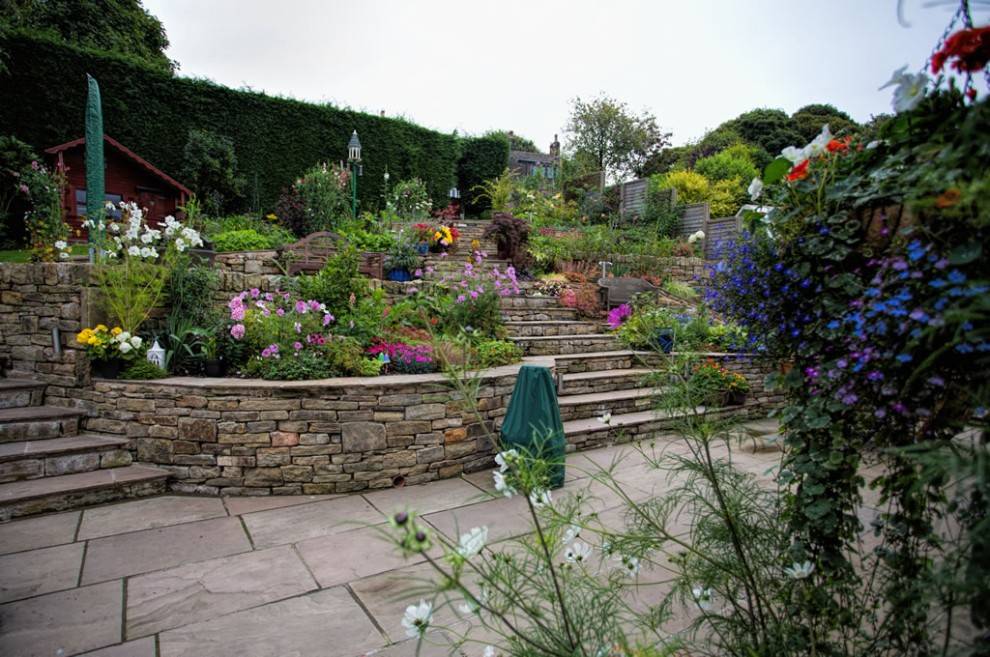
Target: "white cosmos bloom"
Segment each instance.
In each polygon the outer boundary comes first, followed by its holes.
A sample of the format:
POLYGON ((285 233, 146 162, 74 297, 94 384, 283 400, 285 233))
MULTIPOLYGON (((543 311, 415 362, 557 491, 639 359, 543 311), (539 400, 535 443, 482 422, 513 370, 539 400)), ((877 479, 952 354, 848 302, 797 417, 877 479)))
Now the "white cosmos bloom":
POLYGON ((781 156, 788 160, 793 164, 797 164, 809 158, 805 148, 799 148, 790 146, 785 148, 781 152, 781 156))
POLYGON ((127 342, 121 342, 118 347, 121 353, 126 354, 130 352, 134 348, 127 342))
POLYGON ((704 610, 710 610, 713 605, 713 593, 710 588, 697 586, 692 589, 692 593, 699 607, 704 610))
POLYGON ((404 616, 401 623, 406 630, 407 637, 420 637, 427 631, 432 617, 432 606, 422 598, 418 605, 411 605, 406 608, 404 616))
POLYGON ((509 466, 515 462, 519 456, 517 449, 510 449, 499 453, 495 456, 495 461, 499 468, 500 472, 504 473, 508 470, 509 466))
POLYGON ((640 559, 633 556, 623 555, 619 555, 618 559, 620 569, 631 576, 634 576, 638 574, 641 568, 640 559))
POLYGON ((516 493, 515 489, 506 482, 504 474, 500 471, 493 471, 493 478, 496 491, 508 498, 510 498, 516 493))
POLYGON ((896 113, 908 111, 916 107, 924 99, 929 79, 924 72, 913 74, 907 73, 907 65, 895 70, 889 81, 878 89, 882 90, 891 86, 896 86, 892 101, 892 105, 896 113))
POLYGON ((804 579, 810 576, 814 570, 814 564, 809 561, 806 561, 802 563, 793 562, 792 566, 784 568, 784 573, 789 577, 793 579, 804 579))
POLYGON ((750 197, 752 201, 756 201, 762 193, 764 185, 761 179, 755 176, 749 185, 747 190, 750 197))
POLYGON ((128 255, 135 257, 141 257, 141 251, 140 247, 135 246, 131 245, 127 251, 128 255))
POLYGON ((140 348, 143 343, 143 339, 138 336, 132 336, 129 341, 132 346, 136 349, 140 348))
POLYGON ((568 544, 580 536, 581 530, 581 526, 571 524, 565 531, 562 538, 564 545, 568 544))
POLYGON ((484 547, 487 541, 488 535, 488 528, 484 526, 482 527, 474 527, 467 533, 461 535, 457 552, 461 556, 465 558, 470 558, 477 555, 484 547))
POLYGON ((529 494, 529 499, 534 508, 539 509, 550 504, 552 501, 551 492, 548 490, 534 490, 529 494))
POLYGON ((575 540, 567 549, 565 552, 565 559, 571 563, 579 563, 587 561, 590 557, 592 553, 592 547, 589 545, 579 540, 575 540))
POLYGON ((487 645, 484 650, 483 657, 496 657, 496 649, 491 645, 487 645))

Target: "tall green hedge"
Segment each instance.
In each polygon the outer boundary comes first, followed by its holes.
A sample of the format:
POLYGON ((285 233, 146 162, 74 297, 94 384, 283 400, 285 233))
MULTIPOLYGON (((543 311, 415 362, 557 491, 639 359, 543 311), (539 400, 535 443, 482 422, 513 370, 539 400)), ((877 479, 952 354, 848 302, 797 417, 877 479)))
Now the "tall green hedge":
POLYGON ((458 164, 458 182, 467 213, 476 214, 490 208, 490 201, 485 200, 475 203, 474 198, 477 192, 472 189, 479 184, 500 174, 508 166, 509 150, 509 141, 503 133, 492 133, 480 137, 463 139, 462 155, 458 164))
POLYGON ((69 46, 37 36, 9 33, 0 37, 0 52, 4 53, 8 71, 0 75, 0 134, 13 134, 40 150, 82 136, 87 72, 100 82, 104 107, 105 131, 172 176, 182 170, 182 155, 190 128, 207 129, 234 140, 239 172, 247 181, 246 197, 257 198, 264 210, 272 207, 283 189, 317 161, 337 161, 346 158, 346 145, 353 129, 358 130, 363 148, 364 174, 358 183, 362 208, 377 208, 381 203, 386 165, 393 182, 415 176, 425 180, 432 198, 441 205, 454 181, 465 191, 482 179, 497 176, 506 165, 501 156, 488 153, 502 148, 486 137, 463 140, 454 135, 429 130, 400 119, 386 118, 334 107, 227 88, 208 81, 171 76, 127 58, 69 46), (463 166, 458 165, 462 147, 467 150, 463 166), (459 170, 470 177, 459 182, 459 170))

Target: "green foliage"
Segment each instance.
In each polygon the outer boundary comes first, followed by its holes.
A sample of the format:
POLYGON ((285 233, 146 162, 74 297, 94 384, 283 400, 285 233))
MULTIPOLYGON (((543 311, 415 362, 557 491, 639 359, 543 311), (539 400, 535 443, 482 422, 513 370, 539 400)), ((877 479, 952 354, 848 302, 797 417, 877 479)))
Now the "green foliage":
POLYGON ((654 228, 658 237, 665 238, 676 238, 680 223, 681 212, 675 203, 671 203, 671 197, 670 190, 662 188, 656 183, 655 179, 651 179, 647 187, 643 213, 640 221, 646 226, 654 228))
POLYGON ((210 302, 205 304, 203 300, 213 300, 219 287, 219 273, 210 267, 192 264, 189 259, 182 259, 172 269, 167 292, 171 317, 183 318, 196 327, 211 328, 218 324, 218 317, 210 302))
POLYGON ((260 208, 272 209, 281 192, 315 162, 344 158, 352 129, 358 130, 364 150, 364 174, 357 189, 361 206, 374 209, 380 202, 383 187, 371 181, 382 181, 386 166, 396 180, 416 176, 424 180, 432 198, 445 198, 455 176, 460 147, 457 136, 435 132, 402 120, 222 87, 208 81, 174 77, 127 58, 66 45, 44 37, 12 34, 0 37, 0 49, 8 54, 10 75, 0 76, 0 97, 19 100, 0 104, 0 126, 38 149, 79 138, 86 96, 85 75, 89 71, 101 84, 105 124, 110 134, 159 168, 178 178, 184 163, 183 151, 191 129, 206 130, 229 137, 235 146, 239 174, 256 185, 260 208))
POLYGON ((633 256, 643 258, 643 263, 633 267, 646 273, 656 268, 651 258, 673 256, 677 241, 657 234, 654 227, 622 229, 622 239, 616 239, 616 232, 607 226, 595 225, 563 231, 549 231, 544 234, 532 234, 528 240, 530 253, 533 257, 537 268, 541 271, 555 271, 566 263, 577 261, 591 262, 595 265, 605 257, 618 256, 633 256))
POLYGON ((400 240, 395 240, 393 244, 387 252, 387 268, 394 269, 406 270, 412 272, 418 267, 422 260, 414 244, 405 238, 400 240))
POLYGON ((511 364, 520 361, 524 355, 521 348, 513 342, 505 340, 481 340, 474 345, 477 363, 480 368, 488 368, 511 364))
POLYGON ((272 380, 306 380, 330 378, 338 376, 377 376, 382 365, 376 360, 365 358, 360 344, 352 339, 346 338, 334 340, 321 350, 308 350, 287 354, 279 358, 257 358, 250 360, 245 369, 246 374, 272 380))
POLYGON ((279 239, 276 244, 267 236, 260 233, 253 229, 245 229, 222 232, 210 237, 216 252, 226 252, 260 250, 270 249, 285 243, 279 239))
POLYGON ((161 71, 172 72, 176 65, 164 54, 169 44, 163 24, 140 5, 140 0, 5 0, 0 6, 0 27, 9 27, 75 45, 129 56, 161 71))
POLYGON ((830 104, 810 104, 799 109, 791 116, 798 131, 802 136, 805 142, 811 141, 821 130, 823 125, 828 124, 833 134, 844 134, 855 130, 860 126, 849 115, 830 104))
MULTIPOLYGON (((249 231, 261 236, 265 239, 267 246, 259 247, 265 249, 273 249, 296 240, 296 236, 276 222, 277 218, 274 214, 270 214, 263 218, 247 214, 241 215, 231 215, 205 220, 205 234, 212 241, 214 237, 227 233, 249 231)), ((227 251, 240 250, 232 248, 218 249, 217 250, 227 251)))
MULTIPOLYGON (((428 217, 432 206, 432 202, 424 182, 418 178, 411 178, 397 183, 391 191, 389 198, 388 209, 398 215, 403 221, 422 221, 428 217)), ((443 198, 447 198, 445 193, 443 198)))
POLYGON ((120 375, 120 379, 131 380, 147 380, 164 378, 170 375, 168 371, 144 359, 137 359, 127 366, 120 375))
POLYGON ((26 237, 23 224, 20 220, 27 200, 22 198, 18 203, 18 198, 21 194, 19 187, 20 172, 28 168, 33 161, 37 161, 37 155, 29 145, 12 136, 0 136, 0 244, 10 247, 20 246, 26 237))
POLYGON ((302 237, 315 232, 334 230, 338 226, 352 218, 352 208, 349 187, 349 172, 336 164, 329 165, 322 163, 314 166, 294 182, 289 190, 280 197, 275 213, 279 221, 296 235, 302 237))
POLYGON ((340 317, 352 303, 352 299, 357 299, 367 293, 368 287, 366 282, 359 273, 360 256, 354 247, 349 247, 328 258, 324 267, 316 274, 308 276, 301 276, 296 279, 300 295, 304 299, 314 299, 325 304, 331 312, 340 317))
POLYGON ((492 208, 490 198, 478 198, 469 192, 489 180, 494 179, 507 169, 510 141, 503 133, 491 133, 480 137, 466 138, 462 141, 462 152, 457 169, 458 184, 461 190, 466 212, 473 214, 478 214, 492 208))
POLYGON ((760 147, 772 155, 776 155, 785 147, 805 142, 794 120, 783 111, 775 109, 756 109, 745 113, 723 124, 727 128, 736 132, 746 142, 760 147))
POLYGON ((233 142, 230 138, 208 130, 190 129, 183 151, 183 163, 180 173, 184 181, 197 195, 203 211, 215 216, 238 209, 243 200, 244 179, 238 175, 237 159, 233 142))
POLYGON ((527 247, 530 230, 530 225, 526 222, 507 213, 497 213, 493 216, 492 223, 487 226, 483 234, 484 239, 493 239, 497 246, 499 259, 507 260, 518 269, 523 269, 528 263, 529 255, 527 247))
POLYGON ((472 203, 478 206, 485 205, 494 212, 505 212, 510 210, 510 206, 515 188, 515 177, 509 169, 505 168, 500 174, 490 179, 486 179, 481 183, 470 188, 472 193, 472 203))
POLYGON ((485 136, 505 140, 508 144, 509 149, 517 151, 534 152, 542 152, 533 141, 527 138, 510 131, 495 131, 485 136))
POLYGON ((672 279, 668 279, 663 285, 664 291, 680 299, 688 301, 693 301, 698 299, 700 295, 694 288, 686 283, 672 279))
POLYGON ((19 173, 17 187, 21 194, 26 208, 23 220, 32 254, 31 258, 35 261, 55 261, 66 253, 64 242, 69 238, 69 226, 63 221, 63 193, 66 183, 65 175, 60 171, 49 171, 44 165, 27 166, 19 173), (56 248, 56 242, 63 244, 62 248, 56 248))
POLYGON ((711 216, 715 217, 732 216, 739 208, 739 192, 741 184, 738 180, 734 179, 713 182, 703 175, 693 171, 685 171, 677 170, 666 174, 662 174, 651 179, 651 184, 660 190, 673 188, 677 190, 677 204, 690 204, 707 202, 710 207, 711 216))
POLYGON ((715 182, 734 179, 747 184, 759 174, 752 155, 752 148, 744 144, 739 143, 731 146, 712 155, 700 159, 695 163, 694 170, 715 182))

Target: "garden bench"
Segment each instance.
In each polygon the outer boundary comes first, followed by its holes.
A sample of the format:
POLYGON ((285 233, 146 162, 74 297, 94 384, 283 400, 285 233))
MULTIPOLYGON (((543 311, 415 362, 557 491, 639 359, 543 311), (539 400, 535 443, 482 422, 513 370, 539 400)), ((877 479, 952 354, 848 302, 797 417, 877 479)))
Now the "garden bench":
MULTIPOLYGON (((281 254, 289 256, 288 268, 287 273, 292 276, 301 273, 316 273, 324 267, 328 258, 336 253, 340 243, 347 240, 334 232, 324 231, 310 234, 297 242, 286 246, 281 249, 281 254)), ((360 255, 359 272, 375 279, 383 279, 385 254, 380 252, 362 252, 360 255)))
POLYGON ((649 292, 658 293, 660 288, 640 278, 632 277, 607 277, 598 279, 598 283, 603 289, 603 303, 608 309, 626 303, 631 303, 634 297, 640 294, 649 292))

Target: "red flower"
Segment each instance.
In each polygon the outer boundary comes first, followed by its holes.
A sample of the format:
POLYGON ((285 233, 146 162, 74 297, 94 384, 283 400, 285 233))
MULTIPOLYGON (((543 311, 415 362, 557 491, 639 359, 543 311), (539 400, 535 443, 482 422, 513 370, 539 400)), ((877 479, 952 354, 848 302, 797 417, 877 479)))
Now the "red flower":
POLYGON ((957 71, 970 73, 982 70, 990 59, 990 25, 985 27, 964 29, 953 34, 946 40, 942 48, 932 56, 931 65, 932 74, 937 74, 941 72, 946 62, 951 58, 955 59, 951 66, 957 71))
POLYGON ((803 179, 808 175, 809 160, 806 159, 793 167, 787 176, 787 180, 791 182, 803 179))
POLYGON ((852 138, 848 136, 841 139, 832 139, 827 143, 826 148, 828 152, 842 152, 848 150, 852 138))

